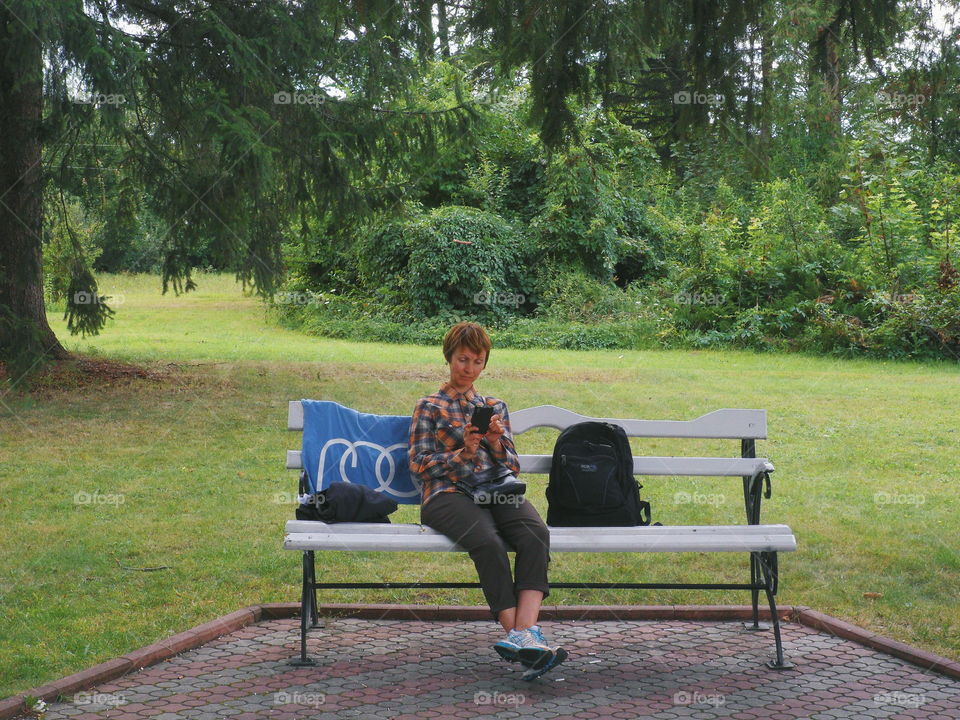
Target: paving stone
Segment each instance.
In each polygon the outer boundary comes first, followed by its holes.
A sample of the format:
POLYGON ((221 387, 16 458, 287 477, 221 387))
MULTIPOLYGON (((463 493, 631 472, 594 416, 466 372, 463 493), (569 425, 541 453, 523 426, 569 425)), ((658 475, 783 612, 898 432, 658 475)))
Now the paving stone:
POLYGON ((83 720, 88 717, 166 720, 278 719, 403 718, 619 718, 665 720, 696 718, 835 720, 850 718, 960 718, 960 681, 925 670, 891 656, 792 622, 783 625, 785 653, 797 669, 776 673, 763 665, 772 655, 772 634, 745 632, 739 623, 700 621, 613 621, 569 620, 548 624, 546 632, 572 652, 567 664, 531 683, 521 681, 519 668, 492 657, 490 646, 501 634, 489 621, 456 622, 343 618, 309 634, 308 649, 318 667, 296 669, 286 663, 297 654, 299 624, 295 619, 267 620, 87 692, 112 694, 124 702, 116 706, 50 702, 45 718, 83 720))

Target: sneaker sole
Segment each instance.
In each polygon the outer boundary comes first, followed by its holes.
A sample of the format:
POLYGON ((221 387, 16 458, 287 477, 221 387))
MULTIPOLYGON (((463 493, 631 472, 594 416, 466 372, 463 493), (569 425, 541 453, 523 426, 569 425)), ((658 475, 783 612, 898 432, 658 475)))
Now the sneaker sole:
POLYGON ((561 664, 568 656, 567 651, 562 648, 558 648, 555 653, 552 653, 549 661, 544 666, 537 668, 531 668, 523 674, 522 679, 526 681, 530 681, 539 677, 561 664))
POLYGON ((512 663, 521 662, 521 660, 516 651, 502 646, 494 645, 494 650, 505 660, 512 663))
POLYGON ((548 648, 521 648, 518 652, 518 658, 527 667, 533 669, 538 669, 550 661, 554 655, 554 651, 548 648))

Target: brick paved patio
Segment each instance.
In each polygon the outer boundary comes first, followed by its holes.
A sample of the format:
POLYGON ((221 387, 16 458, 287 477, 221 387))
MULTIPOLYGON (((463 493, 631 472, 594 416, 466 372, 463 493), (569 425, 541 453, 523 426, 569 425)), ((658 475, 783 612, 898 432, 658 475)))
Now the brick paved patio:
POLYGON ((566 664, 532 683, 521 681, 519 667, 500 660, 489 647, 500 636, 493 622, 340 618, 326 620, 326 627, 310 631, 309 651, 319 665, 296 669, 286 663, 297 652, 298 620, 287 618, 254 623, 152 666, 76 694, 69 701, 49 704, 45 718, 152 718, 156 720, 286 718, 464 718, 487 717, 575 718, 707 718, 833 720, 839 718, 960 718, 960 680, 928 670, 885 653, 795 622, 784 623, 785 653, 797 669, 781 672, 768 670, 763 663, 772 656, 772 634, 744 632, 741 623, 682 620, 563 620, 544 623, 548 635, 572 653, 566 664))

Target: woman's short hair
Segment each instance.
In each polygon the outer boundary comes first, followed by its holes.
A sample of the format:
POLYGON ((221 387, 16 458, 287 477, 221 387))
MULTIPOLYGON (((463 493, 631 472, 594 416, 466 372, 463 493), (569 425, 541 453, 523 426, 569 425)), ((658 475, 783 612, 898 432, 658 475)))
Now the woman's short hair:
POLYGON ((455 351, 461 347, 466 347, 478 355, 485 354, 485 365, 489 358, 492 343, 485 329, 477 323, 465 321, 453 325, 447 332, 443 341, 443 352, 445 359, 449 363, 455 351))

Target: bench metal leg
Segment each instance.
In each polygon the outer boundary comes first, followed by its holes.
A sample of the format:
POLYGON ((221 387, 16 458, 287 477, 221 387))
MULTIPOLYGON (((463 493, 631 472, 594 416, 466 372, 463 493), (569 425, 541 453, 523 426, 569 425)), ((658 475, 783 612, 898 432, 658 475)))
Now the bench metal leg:
POLYGON ((316 666, 316 661, 309 657, 306 650, 306 641, 308 626, 313 619, 314 623, 317 612, 315 598, 314 575, 314 564, 313 551, 303 551, 303 577, 301 599, 300 624, 300 655, 288 661, 291 666, 316 666))
POLYGON ((769 604, 775 639, 776 653, 776 659, 766 663, 770 669, 783 670, 794 668, 795 664, 785 661, 784 657, 779 616, 777 610, 775 599, 778 581, 778 565, 776 552, 765 552, 759 554, 759 562, 763 573, 765 584, 765 591, 769 604))
POLYGON ((770 629, 770 624, 759 621, 759 596, 760 594, 759 585, 762 574, 760 567, 760 561, 757 553, 750 553, 751 584, 755 587, 751 590, 752 610, 752 621, 744 622, 743 626, 746 631, 765 631, 770 629))
POLYGON ((316 587, 316 567, 314 551, 308 551, 309 555, 309 586, 311 590, 311 628, 316 628, 321 627, 318 613, 318 609, 316 587))
MULTIPOLYGON (((762 478, 758 475, 743 477, 743 488, 746 517, 748 524, 760 524, 760 510, 762 499, 762 478)), ((760 559, 757 553, 750 553, 750 564, 751 584, 755 588, 751 590, 752 612, 752 622, 743 623, 744 629, 750 631, 765 631, 770 629, 769 624, 759 622, 759 585, 762 574, 760 559)), ((741 443, 741 456, 747 458, 756 458, 755 440, 750 439, 743 439, 741 443)))

